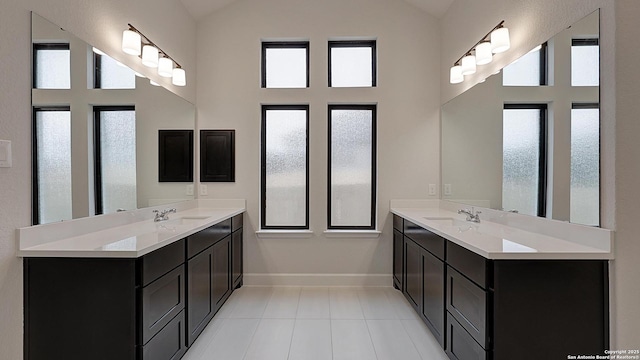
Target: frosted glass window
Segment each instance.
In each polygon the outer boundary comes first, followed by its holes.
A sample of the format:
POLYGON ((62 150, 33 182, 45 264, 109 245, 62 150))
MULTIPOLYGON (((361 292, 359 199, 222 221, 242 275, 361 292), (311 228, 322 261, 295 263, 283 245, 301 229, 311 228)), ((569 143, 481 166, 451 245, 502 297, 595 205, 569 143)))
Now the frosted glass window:
POLYGON ((35 109, 36 154, 37 198, 37 219, 34 219, 36 224, 42 224, 72 219, 71 133, 71 114, 67 107, 60 109, 35 109))
POLYGON ((375 107, 369 106, 330 106, 329 165, 329 207, 330 211, 329 228, 340 228, 344 229, 355 228, 373 229, 375 225, 375 127, 375 107))
POLYGON ((308 70, 309 60, 308 56, 309 42, 263 42, 263 61, 262 65, 263 71, 262 87, 271 88, 304 88, 308 87, 308 70))
POLYGON ((546 81, 545 67, 546 53, 546 44, 531 51, 507 66, 503 70, 503 86, 536 86, 545 85, 546 81))
POLYGON ((41 89, 71 89, 70 63, 70 52, 68 44, 34 44, 34 88, 41 89))
POLYGON ((262 155, 262 228, 267 229, 308 229, 308 106, 263 106, 262 155))
POLYGON ((137 208, 136 187, 136 118, 134 108, 94 108, 96 115, 96 128, 98 132, 99 146, 96 163, 100 164, 100 176, 95 180, 99 182, 99 198, 96 202, 97 207, 96 212, 105 214, 115 212, 119 209, 129 210, 137 208))
POLYGON ((109 56, 95 54, 94 59, 96 67, 96 73, 94 78, 95 82, 95 88, 108 89, 135 89, 136 85, 136 77, 134 71, 118 62, 109 56))
POLYGON ((516 210, 520 213, 537 216, 542 216, 544 211, 539 201, 545 197, 541 192, 540 180, 544 178, 544 167, 541 163, 541 155, 544 144, 541 144, 542 123, 541 119, 544 113, 544 109, 520 108, 522 109, 505 108, 503 112, 503 176, 502 207, 506 210, 516 210))
POLYGON ((574 108, 571 112, 571 178, 570 201, 570 222, 595 226, 599 226, 599 210, 600 206, 599 195, 600 184, 599 177, 600 173, 599 164, 599 139, 600 135, 599 118, 599 111, 598 107, 584 108, 574 108))
POLYGON ((598 39, 573 39, 571 51, 571 75, 572 86, 599 86, 599 50, 598 39))
POLYGON ((376 41, 331 41, 329 44, 329 72, 330 70, 329 83, 329 87, 372 87, 376 86, 376 41))

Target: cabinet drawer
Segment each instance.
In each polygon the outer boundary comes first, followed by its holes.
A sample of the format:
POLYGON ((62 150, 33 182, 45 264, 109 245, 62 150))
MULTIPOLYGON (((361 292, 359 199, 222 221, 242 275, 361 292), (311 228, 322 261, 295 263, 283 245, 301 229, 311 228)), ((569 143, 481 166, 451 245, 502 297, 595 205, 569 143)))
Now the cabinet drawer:
POLYGON ((143 287, 185 262, 185 240, 182 239, 173 243, 156 250, 140 258, 141 278, 141 283, 143 287))
POLYGON ((404 222, 404 235, 411 239, 419 245, 433 254, 440 259, 444 261, 445 243, 445 239, 405 219, 404 222))
POLYGON ((447 282, 446 286, 447 292, 447 302, 446 309, 475 340, 484 348, 488 348, 487 333, 487 292, 463 276, 451 267, 447 267, 447 282))
POLYGON ((393 215, 393 228, 399 231, 399 232, 403 232, 403 218, 397 215, 393 215))
POLYGON ((488 277, 489 272, 490 261, 482 256, 475 253, 449 241, 447 241, 447 264, 451 266, 481 287, 485 289, 491 286, 491 282, 488 277))
POLYGON ((185 269, 183 265, 170 272, 142 289, 142 344, 145 344, 177 315, 184 308, 185 294, 185 269))
POLYGON ((187 240, 187 257, 190 258, 194 256, 223 238, 231 233, 232 218, 230 218, 221 222, 199 232, 188 237, 187 240))
POLYGON ((187 351, 185 337, 185 318, 184 311, 181 311, 178 315, 173 318, 165 327, 142 348, 142 360, 179 360, 185 353, 187 351))
POLYGON ((448 312, 447 314, 447 340, 446 352, 449 358, 453 360, 486 360, 490 358, 487 353, 465 330, 448 312))
POLYGON ((243 215, 242 213, 237 215, 232 218, 232 232, 234 232, 243 228, 243 215))

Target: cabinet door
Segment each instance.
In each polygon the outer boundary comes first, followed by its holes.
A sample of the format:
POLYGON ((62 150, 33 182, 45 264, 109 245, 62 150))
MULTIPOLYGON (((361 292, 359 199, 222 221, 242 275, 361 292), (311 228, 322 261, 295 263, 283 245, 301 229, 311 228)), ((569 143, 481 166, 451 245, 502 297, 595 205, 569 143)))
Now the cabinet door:
POLYGON ((238 230, 232 234, 232 242, 231 246, 232 250, 232 277, 233 281, 232 288, 234 289, 242 285, 243 267, 243 230, 238 230))
POLYGON ((187 307, 187 317, 188 323, 187 340, 190 347, 202 331, 214 315, 214 306, 212 286, 213 286, 213 266, 214 262, 213 251, 213 246, 187 261, 187 272, 188 276, 187 285, 188 302, 187 307))
POLYGON ((142 344, 145 344, 173 319, 177 314, 181 312, 185 305, 185 271, 183 265, 162 276, 141 290, 142 308, 142 344))
POLYGON ((220 308, 230 293, 231 291, 231 271, 230 266, 231 246, 231 236, 227 236, 227 237, 213 245, 212 249, 213 253, 213 265, 212 288, 212 297, 214 309, 214 313, 220 308))
POLYGON ((403 258, 404 250, 403 252, 404 242, 402 233, 394 229, 393 236, 393 268, 394 286, 399 289, 403 289, 403 264, 404 266, 403 258))
POLYGON ((422 315, 434 335, 440 344, 444 347, 444 325, 445 303, 445 267, 444 262, 425 250, 423 254, 423 304, 422 315))
POLYGON ((421 248, 411 240, 405 237, 404 246, 405 254, 404 258, 405 262, 405 281, 404 294, 419 314, 422 311, 423 283, 422 274, 423 276, 423 265, 422 248, 421 248))
POLYGON ((186 353, 187 349, 184 338, 185 330, 185 320, 184 311, 182 311, 170 322, 142 348, 142 360, 179 360, 186 353))

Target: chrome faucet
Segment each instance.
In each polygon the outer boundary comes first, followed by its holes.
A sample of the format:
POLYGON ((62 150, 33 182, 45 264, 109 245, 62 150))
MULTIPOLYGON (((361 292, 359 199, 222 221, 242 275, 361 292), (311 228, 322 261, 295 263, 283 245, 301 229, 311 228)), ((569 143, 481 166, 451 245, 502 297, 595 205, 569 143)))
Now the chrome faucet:
POLYGON ((467 209, 462 209, 458 210, 458 214, 465 214, 466 216, 466 221, 468 221, 476 223, 480 223, 480 218, 479 214, 481 214, 481 211, 476 211, 472 206, 471 210, 467 209))
POLYGON ((159 210, 152 210, 155 214, 154 222, 157 222, 169 220, 168 214, 171 213, 176 213, 176 209, 174 208, 170 208, 172 209, 165 209, 160 212, 159 210))

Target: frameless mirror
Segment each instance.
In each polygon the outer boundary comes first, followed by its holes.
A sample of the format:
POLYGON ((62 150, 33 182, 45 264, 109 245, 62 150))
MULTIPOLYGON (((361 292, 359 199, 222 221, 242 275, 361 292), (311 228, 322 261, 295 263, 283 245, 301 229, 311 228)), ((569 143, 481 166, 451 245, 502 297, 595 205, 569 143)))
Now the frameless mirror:
POLYGON ((33 77, 32 103, 34 116, 34 184, 33 189, 34 223, 39 224, 123 210, 129 210, 184 200, 193 199, 193 182, 159 182, 159 130, 193 130, 195 126, 195 106, 162 87, 151 85, 148 79, 135 76, 132 70, 123 66, 105 54, 96 55, 92 46, 38 15, 32 13, 33 77))
POLYGON ((595 226, 599 226, 600 205, 599 166, 599 11, 596 11, 558 34, 502 70, 442 106, 442 171, 443 199, 473 205, 595 226))

